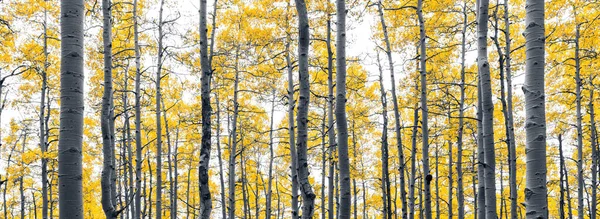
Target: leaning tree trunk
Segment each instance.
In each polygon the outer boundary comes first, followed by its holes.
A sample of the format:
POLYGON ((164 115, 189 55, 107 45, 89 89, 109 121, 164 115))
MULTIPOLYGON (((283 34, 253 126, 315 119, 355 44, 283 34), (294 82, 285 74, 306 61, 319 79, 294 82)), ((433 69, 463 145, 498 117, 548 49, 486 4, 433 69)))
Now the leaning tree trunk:
POLYGON ((83 31, 84 17, 84 0, 61 0, 61 56, 60 99, 60 129, 58 150, 59 172, 59 215, 60 219, 83 219, 82 177, 82 154, 84 99, 84 50, 83 31))
POLYGON ((300 86, 299 91, 299 103, 297 113, 298 140, 297 144, 298 174, 298 181, 303 201, 302 212, 302 218, 305 219, 312 218, 314 211, 314 203, 315 195, 309 181, 307 149, 308 138, 307 134, 308 128, 308 115, 310 96, 310 85, 308 68, 309 42, 310 39, 308 16, 305 0, 295 0, 296 4, 296 8, 298 15, 298 27, 299 31, 298 44, 298 60, 299 82, 300 86))
POLYGON ((162 140, 161 111, 161 75, 163 56, 163 10, 164 0, 160 0, 159 14, 158 33, 158 47, 157 68, 155 81, 156 85, 155 107, 156 119, 156 162, 156 179, 157 177, 156 186, 156 218, 161 219, 162 215, 162 140))
POLYGON ((110 0, 102 0, 103 24, 104 72, 104 89, 102 101, 101 126, 103 150, 103 167, 101 175, 101 198, 102 208, 107 219, 117 219, 118 213, 115 209, 116 204, 113 198, 117 194, 112 194, 113 190, 112 189, 114 181, 112 180, 116 163, 114 163, 114 152, 115 148, 114 135, 111 125, 113 105, 113 93, 112 70, 112 60, 111 19, 110 0))
POLYGON ((489 0, 480 0, 478 7, 479 12, 477 25, 478 45, 478 69, 481 80, 482 104, 482 108, 483 144, 485 152, 485 166, 484 170, 485 178, 485 217, 493 219, 497 218, 496 206, 495 179, 495 156, 493 126, 493 112, 494 108, 492 100, 491 79, 487 51, 487 38, 488 22, 489 0))
MULTIPOLYGON (((580 30, 580 26, 579 23, 576 27, 575 44, 575 69, 576 91, 576 99, 577 135, 577 150, 578 158, 577 162, 578 180, 578 218, 583 219, 585 214, 583 201, 584 185, 583 166, 582 127, 581 98, 582 100, 581 92, 581 88, 582 84, 580 74, 579 42, 580 30)), ((540 21, 529 21, 535 23, 540 21)), ((527 3, 534 4, 533 2, 529 2, 527 3)))
POLYGON ((387 132, 388 128, 387 105, 386 94, 384 89, 383 80, 383 71, 381 66, 379 57, 379 53, 377 53, 377 61, 379 72, 379 81, 381 97, 382 110, 383 124, 382 128, 381 147, 381 163, 382 161, 381 181, 382 189, 383 213, 382 215, 384 219, 389 218, 391 219, 390 202, 390 187, 388 167, 388 139, 387 132))
POLYGON ((132 215, 134 219, 141 219, 142 200, 141 202, 142 180, 142 154, 141 131, 141 87, 141 77, 140 54, 139 36, 137 14, 137 6, 138 8, 137 0, 134 0, 133 5, 134 34, 135 65, 136 66, 135 85, 135 124, 136 160, 136 169, 135 198, 135 209, 132 215))
MULTIPOLYGON (((387 57, 390 71, 391 83, 391 88, 392 98, 394 110, 394 119, 395 125, 394 129, 396 136, 396 140, 398 147, 399 164, 400 190, 402 205, 402 218, 407 219, 407 203, 406 198, 405 181, 404 168, 405 170, 404 156, 402 143, 400 127, 401 127, 400 120, 400 114, 396 92, 395 82, 395 77, 394 66, 392 56, 392 51, 388 34, 387 27, 384 17, 383 8, 381 1, 379 1, 378 6, 378 10, 381 24, 384 35, 385 46, 385 50, 387 57)), ((387 184, 389 188, 389 178, 387 184)))
POLYGON ((430 173, 429 163, 428 120, 427 93, 427 82, 426 75, 427 77, 426 64, 426 37, 424 19, 422 10, 423 8, 423 0, 418 1, 417 13, 419 22, 420 38, 420 56, 421 94, 421 98, 422 130, 422 152, 423 174, 425 177, 423 184, 424 188, 424 211, 425 219, 432 219, 431 204, 431 193, 430 189, 432 177, 430 173))
POLYGON ((43 70, 41 73, 42 78, 42 82, 40 102, 39 132, 40 142, 40 148, 42 155, 41 163, 41 167, 42 199, 42 219, 48 219, 48 179, 47 160, 46 155, 47 149, 45 129, 45 103, 46 97, 47 83, 48 57, 48 46, 47 42, 48 38, 47 24, 48 26, 47 18, 48 10, 44 8, 43 41, 44 63, 43 70))
POLYGON ((338 142, 339 176, 340 189, 339 218, 350 218, 351 206, 351 183, 350 168, 348 152, 348 134, 346 110, 346 41, 346 9, 345 0, 337 0, 337 32, 336 41, 337 45, 336 50, 337 55, 336 62, 336 87, 336 110, 335 108, 336 126, 338 133, 337 138, 338 142))
POLYGON ((458 213, 458 219, 464 219, 464 202, 463 179, 462 165, 463 145, 464 115, 465 91, 465 66, 466 44, 466 33, 468 26, 467 1, 463 2, 463 8, 462 12, 463 18, 463 27, 461 33, 461 77, 460 90, 461 88, 459 107, 459 123, 457 139, 457 167, 456 165, 457 173, 457 191, 458 213))
POLYGON ((200 158, 199 172, 200 194, 200 217, 203 219, 208 219, 212 210, 211 195, 209 188, 209 177, 208 173, 211 145, 211 122, 210 87, 210 83, 212 75, 212 69, 208 54, 208 46, 206 21, 207 11, 207 0, 200 0, 200 20, 199 24, 200 42, 200 50, 201 56, 200 58, 202 74, 201 79, 201 108, 202 132, 200 158))
POLYGON ((526 56, 525 79, 524 84, 522 88, 525 96, 526 119, 525 123, 526 135, 526 186, 525 191, 526 213, 527 218, 543 219, 548 218, 547 187, 546 146, 545 92, 544 87, 545 47, 544 8, 544 0, 526 0, 526 27, 524 34, 526 41, 526 56))

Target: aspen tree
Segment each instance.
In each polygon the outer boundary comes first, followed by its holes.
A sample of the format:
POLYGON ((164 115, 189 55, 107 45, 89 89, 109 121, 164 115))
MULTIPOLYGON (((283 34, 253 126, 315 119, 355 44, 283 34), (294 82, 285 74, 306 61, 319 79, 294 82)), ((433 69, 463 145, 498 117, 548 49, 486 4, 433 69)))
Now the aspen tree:
MULTIPOLYGON (((525 123, 526 135, 526 186, 525 190, 526 216, 528 218, 544 219, 548 217, 547 185, 546 146, 546 129, 544 76, 545 58, 545 25, 544 0, 526 0, 526 27, 524 33, 526 40, 526 54, 525 81, 522 88, 525 96, 526 119, 525 123)), ((578 217, 583 218, 581 210, 578 217)))
POLYGON ((84 43, 83 38, 84 10, 84 0, 61 0, 61 73, 60 82, 61 86, 60 99, 60 130, 58 147, 59 181, 59 217, 62 219, 83 219, 82 169, 82 157, 83 123, 84 100, 83 96, 84 76, 83 66, 84 62, 84 43))
POLYGON ((298 140, 296 144, 298 156, 298 181, 303 201, 302 212, 302 218, 305 219, 312 218, 314 213, 314 203, 315 195, 308 179, 308 159, 307 155, 308 133, 308 114, 310 98, 310 85, 308 67, 309 45, 310 33, 308 14, 305 0, 295 0, 297 13, 298 13, 298 28, 299 32, 298 41, 298 66, 299 82, 300 86, 299 91, 299 96, 297 117, 296 121, 298 130, 297 133, 298 140))

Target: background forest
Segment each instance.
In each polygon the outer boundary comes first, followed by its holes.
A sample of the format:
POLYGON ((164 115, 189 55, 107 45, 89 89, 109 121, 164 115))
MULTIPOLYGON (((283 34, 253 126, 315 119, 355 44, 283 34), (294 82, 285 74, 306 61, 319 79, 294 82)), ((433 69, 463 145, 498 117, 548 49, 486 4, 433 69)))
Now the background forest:
POLYGON ((101 0, 5 0, 0 2, 0 218, 299 218, 382 218, 386 219, 477 218, 597 218, 598 150, 595 111, 599 111, 600 69, 600 2, 581 0, 338 0, 334 1, 298 0, 101 0))

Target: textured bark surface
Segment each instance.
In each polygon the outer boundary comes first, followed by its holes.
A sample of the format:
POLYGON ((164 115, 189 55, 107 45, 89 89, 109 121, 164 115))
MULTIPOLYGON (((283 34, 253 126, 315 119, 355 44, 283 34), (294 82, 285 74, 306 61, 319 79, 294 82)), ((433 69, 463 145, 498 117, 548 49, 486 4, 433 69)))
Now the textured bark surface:
POLYGON ((477 121, 478 119, 477 126, 477 182, 476 209, 477 219, 485 219, 485 176, 484 172, 485 164, 485 153, 483 141, 482 118, 483 112, 482 114, 481 85, 481 79, 482 78, 478 77, 477 94, 477 121))
POLYGON ((211 63, 209 59, 206 21, 207 11, 207 0, 200 0, 200 20, 199 24, 200 40, 200 59, 202 75, 201 76, 201 99, 202 131, 200 157, 199 172, 200 194, 200 218, 205 219, 209 219, 212 208, 211 194, 209 188, 209 177, 208 173, 211 145, 211 118, 210 118, 212 111, 210 101, 210 97, 212 70, 211 63))
MULTIPOLYGON (((48 35, 47 24, 48 26, 47 18, 48 10, 44 8, 43 41, 44 62, 43 71, 41 72, 42 80, 42 85, 40 93, 40 108, 39 127, 40 149, 43 155, 47 152, 46 134, 45 119, 45 110, 47 86, 48 55, 48 35)), ((48 219, 48 181, 47 160, 44 155, 41 160, 41 172, 42 194, 42 219, 48 219)))
POLYGON ((83 98, 84 86, 84 53, 83 49, 84 45, 83 36, 84 12, 84 0, 61 0, 61 45, 60 110, 60 128, 58 148, 59 190, 59 217, 62 219, 83 219, 82 180, 82 151, 83 129, 84 97, 83 98))
MULTIPOLYGON (((525 96, 526 119, 525 123, 526 137, 526 186, 525 191, 526 213, 527 218, 543 219, 548 218, 547 186, 546 147, 546 129, 545 106, 544 75, 545 59, 544 0, 526 0, 526 27, 524 34, 526 41, 526 56, 525 79, 524 84, 522 88, 525 96)), ((579 214, 582 219, 583 216, 581 211, 579 214)))
POLYGON ((338 218, 350 218, 352 204, 351 203, 351 183, 350 168, 348 150, 348 132, 346 110, 346 41, 346 12, 345 0, 337 0, 337 8, 336 13, 337 17, 336 58, 336 110, 335 108, 336 125, 338 132, 337 138, 338 142, 339 176, 340 192, 339 211, 338 218))
POLYGON ((482 117, 483 144, 485 152, 485 163, 484 167, 485 181, 485 218, 490 219, 496 219, 497 217, 496 207, 495 166, 495 156, 493 122, 493 116, 494 106, 492 100, 491 78, 490 73, 487 50, 488 13, 489 9, 489 0, 480 0, 478 5, 477 34, 478 38, 477 42, 478 48, 478 54, 477 58, 478 68, 478 73, 480 76, 481 83, 482 117))
POLYGON ((290 151, 291 163, 291 185, 292 183, 291 194, 292 194, 291 201, 292 219, 298 219, 298 164, 297 153, 295 145, 294 116, 294 105, 295 107, 294 94, 293 69, 289 49, 289 44, 290 39, 289 38, 286 47, 286 61, 288 77, 288 126, 290 151))
POLYGON ((114 158, 115 143, 113 130, 111 126, 113 105, 113 93, 112 70, 112 44, 111 33, 112 29, 111 24, 111 5, 109 0, 102 0, 103 26, 103 53, 104 67, 103 71, 104 75, 104 86, 101 110, 101 127, 103 151, 103 168, 101 174, 101 200, 102 208, 107 219, 112 218, 117 218, 118 214, 115 209, 116 201, 112 198, 117 197, 113 193, 113 176, 115 167, 114 158))
POLYGON ((299 31, 298 44, 298 60, 299 82, 300 86, 299 91, 299 97, 296 124, 297 122, 297 140, 298 180, 303 202, 302 211, 302 218, 308 219, 313 217, 314 211, 314 203, 315 195, 309 181, 307 148, 308 134, 308 113, 310 98, 310 85, 308 67, 309 45, 310 36, 309 29, 308 16, 306 4, 305 0, 295 0, 297 13, 298 13, 298 27, 299 31))

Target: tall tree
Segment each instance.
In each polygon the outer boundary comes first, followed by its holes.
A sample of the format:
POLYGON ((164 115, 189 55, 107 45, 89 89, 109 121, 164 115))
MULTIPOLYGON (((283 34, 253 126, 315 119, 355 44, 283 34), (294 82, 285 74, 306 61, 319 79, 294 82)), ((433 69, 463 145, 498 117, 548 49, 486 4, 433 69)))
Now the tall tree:
POLYGON ((420 96, 422 120, 422 152, 423 174, 425 177, 423 184, 424 184, 424 211, 425 219, 432 219, 431 202, 431 195, 430 186, 432 179, 432 175, 430 174, 429 161, 428 118, 427 95, 427 88, 426 51, 426 43, 425 22, 423 14, 423 0, 418 0, 417 13, 419 24, 419 30, 420 34, 419 43, 420 52, 419 56, 420 60, 420 66, 421 94, 420 96))
POLYGON ((336 189, 334 181, 336 162, 334 151, 336 150, 336 138, 334 126, 334 112, 333 108, 334 102, 334 94, 333 71, 333 54, 331 42, 331 21, 328 15, 327 28, 327 35, 326 44, 327 48, 328 76, 328 100, 327 113, 328 121, 329 155, 329 162, 328 185, 328 207, 327 205, 329 219, 334 219, 334 193, 336 189))
POLYGON ((350 166, 348 152, 348 132, 346 110, 346 25, 346 9, 345 0, 337 0, 337 9, 336 13, 337 17, 336 56, 336 107, 335 111, 338 143, 339 173, 340 189, 339 218, 350 218, 351 208, 352 207, 350 166))
POLYGON ((136 70, 135 79, 135 104, 135 124, 136 160, 136 170, 135 177, 136 181, 135 186, 135 210, 132 215, 134 219, 140 219, 141 217, 142 201, 141 203, 142 181, 142 153, 141 130, 141 76, 140 55, 138 14, 138 0, 134 0, 133 5, 134 37, 135 66, 136 70))
POLYGON ((163 54, 164 50, 163 45, 163 40, 164 36, 163 29, 163 14, 164 0, 160 0, 159 12, 158 31, 158 39, 157 62, 157 66, 155 82, 156 89, 155 100, 156 126, 156 174, 157 179, 156 184, 156 219, 162 219, 162 136, 161 113, 161 86, 163 58, 163 54))
POLYGON ((112 39, 111 34, 112 30, 111 17, 111 4, 109 0, 102 0, 103 26, 103 53, 104 67, 103 71, 104 75, 104 90, 102 100, 101 119, 101 127, 103 150, 103 167, 101 175, 101 187, 102 195, 101 200, 104 213, 107 219, 117 219, 118 213, 115 208, 116 204, 116 194, 113 194, 113 189, 114 185, 113 176, 116 163, 114 161, 114 153, 115 147, 114 134, 112 126, 113 104, 113 92, 112 69, 112 39))
POLYGON ((298 180, 303 202, 302 211, 302 218, 305 219, 312 218, 314 213, 314 203, 315 195, 309 180, 307 151, 308 143, 308 113, 310 98, 310 84, 308 68, 309 44, 310 39, 308 14, 305 0, 295 0, 298 17, 298 28, 299 32, 298 41, 298 62, 299 82, 300 86, 299 91, 299 97, 297 115, 296 121, 297 125, 297 138, 298 180))
MULTIPOLYGON (((576 126, 577 130, 577 168, 578 176, 577 174, 578 188, 578 218, 583 219, 585 214, 584 207, 584 188, 583 163, 583 155, 582 124, 581 101, 582 97, 581 92, 582 83, 580 73, 580 24, 576 24, 575 43, 575 71, 576 93, 576 112, 577 122, 576 126)), ((540 21, 531 20, 532 24, 536 25, 540 21)), ((537 7, 537 3, 528 1, 527 5, 536 3, 535 4, 537 7)), ((530 18, 528 13, 528 18, 533 19, 533 17, 530 18)))
POLYGON ((208 30, 206 26, 207 4, 207 0, 200 0, 200 20, 199 24, 200 42, 200 61, 202 74, 201 77, 201 107, 202 133, 199 172, 200 194, 200 217, 203 219, 208 219, 212 210, 211 195, 209 188, 209 177, 208 173, 211 145, 211 110, 210 96, 212 71, 211 62, 209 59, 207 34, 208 30))
POLYGON ((463 4, 462 12, 463 18, 462 22, 461 41, 461 68, 460 72, 461 77, 460 88, 459 116, 459 122, 457 140, 457 187, 458 215, 458 219, 463 219, 465 211, 464 207, 463 174, 462 167, 463 145, 464 118, 465 91, 465 84, 466 80, 465 75, 465 67, 466 45, 466 37, 468 25, 467 2, 466 0, 463 4))
POLYGON ((486 218, 497 218, 496 208, 495 177, 495 160, 493 120, 493 108, 490 72, 487 51, 488 12, 489 10, 489 0, 480 0, 478 7, 477 30, 478 42, 478 54, 477 58, 479 74, 481 78, 482 108, 483 143, 485 152, 485 174, 485 204, 486 218))
POLYGON ((60 86, 60 128, 58 148, 59 176, 59 217, 62 219, 83 219, 82 177, 82 153, 84 98, 83 94, 84 90, 84 50, 83 30, 84 18, 84 0, 61 0, 61 16, 60 20, 61 28, 61 69, 60 86))
POLYGON ((383 121, 381 143, 381 160, 382 164, 381 179, 382 195, 381 195, 383 203, 383 218, 391 218, 390 204, 390 184, 388 174, 389 176, 388 167, 388 140, 387 131, 388 127, 387 106, 387 101, 383 83, 382 67, 380 62, 379 53, 377 53, 377 60, 378 68, 380 73, 379 78, 380 91, 381 95, 382 113, 383 121))
POLYGON ((294 95, 293 68, 291 58, 291 54, 289 49, 291 41, 288 34, 286 46, 286 65, 288 80, 288 121, 289 143, 290 147, 291 167, 290 165, 291 173, 291 185, 292 183, 291 192, 292 196, 291 199, 292 219, 298 219, 298 161, 297 156, 298 156, 295 145, 294 116, 294 108, 295 104, 294 95))
POLYGON ((42 200, 42 219, 48 219, 48 175, 47 164, 48 160, 45 155, 47 152, 46 130, 45 123, 46 123, 45 118, 46 95, 48 82, 47 83, 48 61, 48 10, 44 8, 43 39, 43 46, 44 60, 41 74, 42 80, 42 85, 40 93, 40 107, 39 126, 40 148, 43 155, 41 161, 41 166, 42 200))
MULTIPOLYGON (((595 219, 596 217, 597 201, 597 189, 595 185, 597 184, 598 171, 597 173, 598 165, 597 139, 595 119, 594 104, 594 94, 593 83, 589 92, 590 94, 589 105, 588 105, 590 117, 591 152, 592 154, 592 168, 591 166, 592 177, 591 184, 592 182, 591 191, 591 196, 590 215, 590 219, 595 219)), ((594 79, 590 77, 590 83, 594 79)))
MULTIPOLYGON (((398 105, 398 100, 396 92, 394 65, 392 55, 392 51, 388 34, 388 31, 384 16, 383 6, 380 0, 378 6, 378 10, 381 24, 384 36, 385 50, 387 57, 388 64, 390 72, 391 82, 391 86, 392 100, 394 109, 394 121, 395 125, 394 128, 398 151, 398 156, 400 184, 400 190, 402 206, 402 218, 407 219, 407 208, 405 184, 405 166, 403 149, 401 136, 400 111, 398 105)), ((389 188, 389 178, 386 182, 389 188)), ((390 207, 388 204, 388 208, 390 207)))
MULTIPOLYGON (((526 0, 526 27, 524 33, 526 41, 526 56, 525 81, 522 88, 525 96, 526 119, 525 123, 526 135, 526 186, 525 191, 526 213, 527 218, 536 218, 543 219, 548 218, 547 183, 546 148, 546 130, 544 68, 545 66, 545 29, 544 25, 545 21, 544 4, 544 0, 526 0)), ((580 218, 582 218, 582 212, 580 212, 580 218)))
MULTIPOLYGON (((233 106, 233 118, 231 132, 231 141, 229 154, 229 196, 229 218, 235 218, 235 189, 236 185, 235 174, 236 176, 235 167, 237 151, 237 129, 238 125, 237 123, 239 110, 238 109, 239 105, 238 101, 239 85, 239 71, 238 67, 239 57, 239 49, 236 48, 235 55, 235 65, 234 69, 235 73, 234 83, 233 106)), ((246 179, 242 178, 242 182, 246 179)), ((244 167, 242 164, 242 170, 244 167)), ((244 198, 245 202, 247 200, 244 198)))

